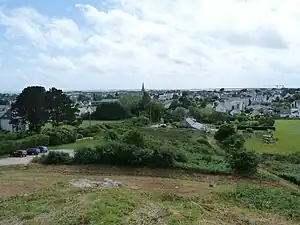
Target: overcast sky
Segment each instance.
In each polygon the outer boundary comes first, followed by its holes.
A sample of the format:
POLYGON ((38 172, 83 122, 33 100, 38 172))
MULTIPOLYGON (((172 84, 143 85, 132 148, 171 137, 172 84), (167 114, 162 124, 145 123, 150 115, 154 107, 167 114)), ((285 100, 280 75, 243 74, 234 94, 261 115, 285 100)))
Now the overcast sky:
POLYGON ((42 85, 46 87, 54 86, 59 88, 71 90, 78 89, 86 90, 97 89, 135 89, 140 87, 144 81, 146 88, 203 88, 226 87, 270 87, 283 84, 290 87, 300 86, 300 0, 101 0, 70 0, 66 1, 60 0, 45 1, 39 0, 0 0, 0 91, 18 91, 29 85, 42 85))

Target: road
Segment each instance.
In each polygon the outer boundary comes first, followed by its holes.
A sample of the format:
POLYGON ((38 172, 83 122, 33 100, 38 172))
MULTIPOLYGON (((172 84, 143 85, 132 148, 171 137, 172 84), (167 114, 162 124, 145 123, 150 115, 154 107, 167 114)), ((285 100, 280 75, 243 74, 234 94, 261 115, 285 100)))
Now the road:
MULTIPOLYGON (((34 157, 37 157, 35 156, 29 155, 26 157, 21 158, 19 157, 12 157, 0 159, 0 166, 15 165, 24 165, 29 164, 34 157)), ((72 158, 74 155, 74 150, 70 149, 61 149, 59 150, 51 150, 48 152, 52 151, 56 151, 55 152, 59 151, 69 153, 72 158)))

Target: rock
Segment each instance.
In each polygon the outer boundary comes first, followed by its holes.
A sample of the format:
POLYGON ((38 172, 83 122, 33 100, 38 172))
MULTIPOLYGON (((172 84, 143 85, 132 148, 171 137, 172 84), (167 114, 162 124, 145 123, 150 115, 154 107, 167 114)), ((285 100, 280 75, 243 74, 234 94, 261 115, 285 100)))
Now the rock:
POLYGON ((104 182, 95 181, 91 181, 86 179, 82 179, 72 180, 71 179, 70 184, 73 186, 81 188, 102 188, 100 187, 107 188, 119 187, 123 184, 121 182, 113 180, 111 180, 107 178, 106 178, 102 181, 104 182))

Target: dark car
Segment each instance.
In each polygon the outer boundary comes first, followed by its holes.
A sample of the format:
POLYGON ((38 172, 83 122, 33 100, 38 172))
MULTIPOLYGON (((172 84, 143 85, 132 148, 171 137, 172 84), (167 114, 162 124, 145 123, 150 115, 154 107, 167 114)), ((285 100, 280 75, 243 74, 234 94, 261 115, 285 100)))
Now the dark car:
POLYGON ((40 153, 44 153, 48 152, 48 148, 45 146, 39 146, 37 147, 40 151, 40 153))
POLYGON ((9 155, 12 157, 26 157, 27 155, 27 151, 23 150, 18 150, 13 152, 9 155))
POLYGON ((37 148, 30 148, 25 151, 27 151, 27 155, 38 155, 40 152, 41 151, 37 148))

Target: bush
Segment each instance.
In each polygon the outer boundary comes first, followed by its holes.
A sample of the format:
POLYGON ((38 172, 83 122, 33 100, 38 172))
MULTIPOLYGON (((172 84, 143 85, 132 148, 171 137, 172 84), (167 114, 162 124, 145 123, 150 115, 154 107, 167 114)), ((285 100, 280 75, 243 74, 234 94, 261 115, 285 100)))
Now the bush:
POLYGON ((133 131, 130 131, 124 136, 123 141, 127 144, 134 145, 138 147, 144 147, 145 145, 145 140, 143 136, 140 132, 136 130, 131 130, 133 131))
POLYGON ((93 125, 89 127, 83 128, 77 128, 77 133, 82 135, 84 137, 91 137, 103 132, 103 131, 107 129, 103 126, 105 125, 99 124, 95 124, 97 125, 93 125))
POLYGON ((278 173, 280 174, 276 174, 280 177, 291 182, 295 184, 300 185, 300 175, 296 174, 288 173, 278 173))
POLYGON ((288 162, 295 164, 300 164, 300 152, 296 152, 298 153, 293 153, 288 155, 276 154, 263 153, 261 156, 261 158, 263 161, 267 161, 268 160, 273 161, 288 162))
POLYGON ((257 171, 258 166, 259 162, 258 157, 254 152, 247 151, 247 150, 243 148, 239 149, 235 148, 232 148, 227 150, 227 161, 230 166, 234 172, 241 175, 245 175, 247 176, 255 174, 257 171))
POLYGON ((106 141, 111 141, 109 140, 115 141, 113 140, 118 140, 119 138, 116 132, 112 131, 109 131, 105 133, 104 138, 106 141))
POLYGON ((273 126, 237 126, 237 129, 240 130, 245 130, 249 129, 256 130, 265 130, 263 131, 271 130, 275 131, 277 129, 273 126))
POLYGON ((219 129, 215 134, 214 138, 218 141, 221 142, 230 136, 236 134, 236 132, 233 126, 227 125, 222 125, 219 129))
POLYGON ((66 126, 62 126, 60 127, 56 127, 52 129, 46 129, 42 132, 50 137, 50 142, 49 144, 53 146, 54 145, 59 145, 71 143, 76 141, 77 135, 76 130, 74 127, 66 126))
POLYGON ((149 118, 144 116, 139 116, 141 117, 136 117, 132 118, 132 121, 133 125, 138 126, 146 126, 150 124, 150 120, 149 118))
POLYGON ((51 150, 48 154, 41 157, 40 162, 44 164, 63 164, 67 165, 72 163, 72 159, 68 153, 57 151, 58 152, 52 151, 51 150))
POLYGON ((128 144, 117 141, 111 141, 94 148, 86 148, 80 149, 75 152, 74 161, 72 162, 79 164, 106 164, 113 165, 134 166, 138 166, 157 167, 164 168, 173 167, 176 162, 186 162, 186 158, 184 154, 176 151, 172 151, 166 148, 162 147, 158 148, 154 150, 147 148, 140 148, 135 145, 128 144))
POLYGON ((238 134, 233 134, 235 135, 232 135, 226 138, 226 139, 221 142, 222 146, 226 149, 231 148, 235 148, 239 149, 243 147, 245 142, 244 138, 242 138, 244 137, 238 134))

